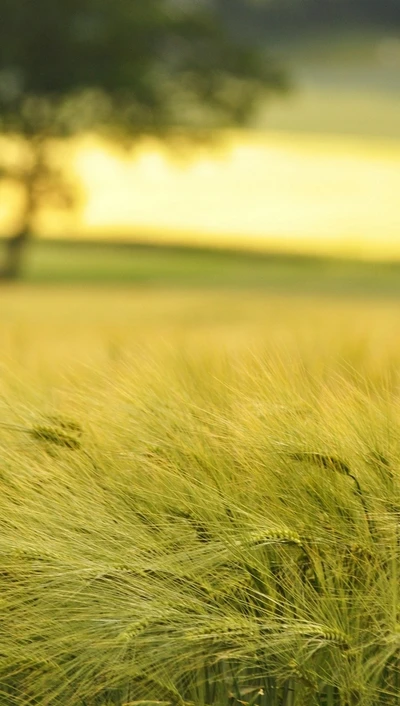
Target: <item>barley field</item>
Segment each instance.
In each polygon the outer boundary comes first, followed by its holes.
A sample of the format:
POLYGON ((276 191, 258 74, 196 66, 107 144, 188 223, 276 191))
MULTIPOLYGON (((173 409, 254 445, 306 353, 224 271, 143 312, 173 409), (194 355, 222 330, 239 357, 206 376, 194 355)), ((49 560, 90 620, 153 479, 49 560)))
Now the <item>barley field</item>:
POLYGON ((398 298, 289 294, 246 290, 109 288, 23 285, 1 289, 0 352, 0 562, 0 704, 39 706, 140 706, 375 706, 400 704, 400 346, 400 311, 398 298))

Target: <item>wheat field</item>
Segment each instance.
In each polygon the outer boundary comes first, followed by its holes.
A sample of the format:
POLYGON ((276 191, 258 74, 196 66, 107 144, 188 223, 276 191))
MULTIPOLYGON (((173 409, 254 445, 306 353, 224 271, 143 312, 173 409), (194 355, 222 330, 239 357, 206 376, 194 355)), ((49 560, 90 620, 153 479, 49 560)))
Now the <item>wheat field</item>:
POLYGON ((2 289, 0 407, 0 602, 0 705, 115 706, 147 704, 190 706, 372 706, 400 703, 400 423, 400 309, 396 300, 278 295, 242 291, 51 288, 22 286, 2 289))

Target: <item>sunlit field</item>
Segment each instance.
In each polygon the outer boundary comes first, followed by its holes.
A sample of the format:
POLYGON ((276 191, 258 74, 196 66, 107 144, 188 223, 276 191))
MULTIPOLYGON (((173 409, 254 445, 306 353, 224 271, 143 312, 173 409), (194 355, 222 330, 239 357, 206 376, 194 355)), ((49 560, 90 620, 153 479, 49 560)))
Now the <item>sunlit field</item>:
MULTIPOLYGON (((397 198, 400 188, 400 140, 332 135, 304 135, 300 133, 252 132, 220 135, 214 146, 197 149, 172 146, 167 149, 154 142, 143 142, 131 152, 123 154, 107 150, 103 144, 89 139, 79 143, 69 164, 79 178, 79 198, 73 212, 42 211, 36 225, 37 234, 43 237, 137 241, 247 248, 278 251, 344 255, 367 258, 388 258, 400 256, 399 236, 400 226, 397 198)), ((0 231, 5 235, 10 232, 18 203, 17 194, 3 185, 0 212, 0 231)))
MULTIPOLYGON (((124 239, 129 241, 148 240, 156 242, 246 247, 278 251, 331 253, 366 258, 390 258, 400 256, 400 216, 397 204, 400 187, 400 52, 398 40, 390 35, 341 35, 337 37, 323 36, 280 43, 275 49, 292 76, 294 88, 288 96, 264 105, 249 131, 222 133, 211 147, 192 147, 185 150, 175 142, 168 148, 152 140, 145 140, 121 151, 89 136, 61 152, 61 163, 79 177, 80 197, 74 211, 66 213, 47 209, 34 224, 38 235, 62 238, 124 239)), ((0 234, 11 232, 17 196, 4 186, 0 194, 0 234)))
POLYGON ((227 244, 278 250, 344 254, 358 257, 389 258, 400 254, 400 225, 397 195, 400 189, 400 52, 398 39, 389 33, 341 31, 336 36, 334 32, 278 42, 273 48, 293 77, 293 91, 285 99, 273 101, 261 109, 252 131, 226 135, 210 150, 191 151, 187 162, 173 149, 169 151, 147 142, 131 155, 120 156, 100 149, 88 141, 76 161, 87 195, 75 227, 87 235, 108 237, 117 230, 126 238, 147 238, 165 242, 227 244))
POLYGON ((319 296, 204 289, 97 289, 22 286, 2 289, 0 415, 1 483, 0 507, 1 599, 1 699, 4 704, 115 706, 144 703, 187 706, 374 706, 399 703, 399 526, 400 502, 399 479, 399 308, 396 299, 319 296))
POLYGON ((214 147, 176 155, 173 146, 168 152, 153 143, 144 143, 130 159, 108 154, 99 146, 88 144, 77 156, 78 170, 83 179, 88 197, 82 210, 80 232, 86 236, 109 238, 115 232, 126 239, 145 237, 166 242, 236 245, 284 251, 330 253, 367 257, 391 257, 400 254, 399 237, 400 223, 396 195, 400 189, 400 141, 342 136, 306 136, 299 133, 260 133, 224 134, 214 147))

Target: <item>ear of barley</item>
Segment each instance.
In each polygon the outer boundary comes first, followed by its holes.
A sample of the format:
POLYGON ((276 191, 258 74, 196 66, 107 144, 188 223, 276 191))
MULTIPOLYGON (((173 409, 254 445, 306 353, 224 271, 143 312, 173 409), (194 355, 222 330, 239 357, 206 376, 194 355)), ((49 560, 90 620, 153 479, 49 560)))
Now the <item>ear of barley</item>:
POLYGON ((280 528, 268 528, 251 532, 247 538, 236 540, 234 545, 241 547, 249 547, 272 543, 280 543, 293 544, 302 547, 302 542, 299 534, 287 528, 282 527, 280 528))
POLYGON ((321 467, 339 472, 345 475, 350 475, 351 472, 348 464, 343 461, 339 458, 334 456, 317 452, 295 452, 286 454, 290 458, 302 462, 308 462, 321 467))
POLYGON ((310 670, 306 669, 302 666, 295 660, 291 660, 288 665, 288 673, 290 673, 305 685, 309 687, 314 691, 318 691, 318 683, 316 674, 310 670))
POLYGON ((46 417, 46 421, 49 425, 57 427, 62 430, 68 433, 71 432, 77 435, 81 435, 83 433, 83 429, 81 424, 74 420, 69 418, 57 415, 51 415, 46 417))
POLYGON ((145 618, 129 625, 122 633, 118 636, 117 641, 121 643, 129 643, 137 637, 146 630, 151 623, 151 618, 145 618))
POLYGON ((29 431, 30 435, 36 440, 38 441, 51 443, 59 446, 63 446, 70 449, 77 449, 81 447, 81 442, 76 437, 66 433, 58 428, 39 425, 32 427, 29 431))
POLYGON ((17 547, 15 548, 11 548, 5 551, 0 551, 0 557, 4 557, 26 559, 42 561, 51 560, 56 560, 60 561, 61 557, 45 550, 40 550, 32 547, 28 547, 22 548, 17 547))
POLYGON ((350 642, 348 636, 336 629, 331 629, 320 626, 299 626, 293 631, 300 636, 306 638, 313 638, 320 639, 327 642, 335 643, 339 646, 345 648, 350 648, 350 642))
POLYGON ((199 640, 211 640, 232 639, 241 635, 254 639, 258 637, 259 633, 257 626, 249 622, 244 622, 240 620, 224 619, 222 618, 217 620, 211 619, 207 625, 190 628, 185 633, 186 640, 190 642, 195 642, 199 640))

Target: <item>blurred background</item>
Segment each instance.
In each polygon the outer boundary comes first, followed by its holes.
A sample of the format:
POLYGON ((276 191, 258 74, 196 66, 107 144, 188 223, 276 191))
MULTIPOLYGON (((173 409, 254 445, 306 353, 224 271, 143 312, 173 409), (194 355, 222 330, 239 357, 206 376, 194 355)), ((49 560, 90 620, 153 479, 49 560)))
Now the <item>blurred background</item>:
POLYGON ((40 0, 34 3, 0 0, 0 251, 2 279, 30 282, 82 282, 187 285, 269 286, 283 289, 400 291, 400 208, 400 5, 398 0, 211 0, 148 0, 141 5, 130 0, 40 0))

